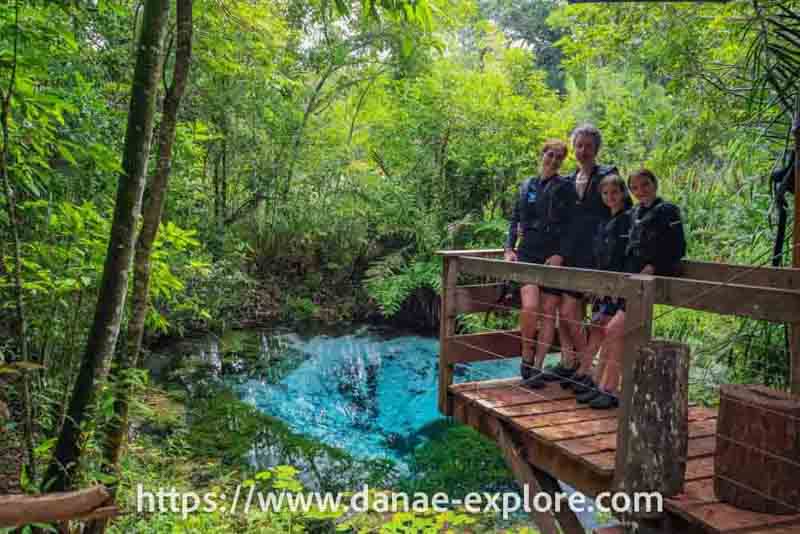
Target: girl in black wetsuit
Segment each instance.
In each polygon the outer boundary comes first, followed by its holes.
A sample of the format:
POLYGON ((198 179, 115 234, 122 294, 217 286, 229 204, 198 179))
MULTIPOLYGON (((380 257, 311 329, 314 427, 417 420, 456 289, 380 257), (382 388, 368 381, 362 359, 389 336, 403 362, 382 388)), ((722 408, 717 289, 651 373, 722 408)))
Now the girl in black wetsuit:
MULTIPOLYGON (((558 140, 552 140, 545 143, 542 154, 541 175, 523 182, 511 219, 505 250, 505 260, 550 265, 558 265, 563 254, 563 238, 566 234, 564 230, 571 199, 571 185, 558 175, 558 171, 567 153, 567 144, 558 140), (521 230, 522 236, 521 243, 517 247, 517 239, 521 230)), ((520 325, 522 337, 522 356, 521 373, 528 387, 537 388, 545 386, 540 373, 542 362, 553 339, 555 327, 555 314, 560 301, 560 293, 557 289, 527 285, 521 288, 522 312, 520 316, 520 325), (541 309, 543 317, 541 330, 536 340, 537 324, 541 309)))
MULTIPOLYGON (((686 245, 683 227, 678 207, 657 197, 657 177, 648 169, 641 169, 629 177, 629 187, 639 202, 630 212, 630 230, 627 244, 625 248, 624 264, 626 272, 665 276, 677 276, 680 271, 680 260, 686 253, 686 245)), ((621 376, 621 367, 625 329, 625 313, 624 308, 617 310, 606 326, 605 339, 602 345, 606 360, 605 369, 600 381, 601 392, 590 401, 590 407, 598 409, 606 409, 618 406, 617 393, 621 376)))
MULTIPOLYGON (((625 182, 616 172, 605 177, 600 183, 599 187, 604 203, 611 211, 611 219, 600 227, 594 238, 593 248, 595 267, 600 270, 624 272, 626 261, 626 253, 631 226, 630 211, 632 204, 625 182)), ((596 387, 606 390, 615 388, 614 382, 618 380, 620 361, 609 359, 609 352, 605 346, 598 364, 593 373, 587 373, 585 378, 580 376, 575 379, 582 383, 573 385, 573 389, 576 393, 578 402, 591 402, 601 393, 596 387)), ((607 327, 619 312, 624 312, 625 307, 624 300, 607 296, 599 299, 594 308, 593 320, 586 352, 589 369, 595 354, 607 338, 607 327)))

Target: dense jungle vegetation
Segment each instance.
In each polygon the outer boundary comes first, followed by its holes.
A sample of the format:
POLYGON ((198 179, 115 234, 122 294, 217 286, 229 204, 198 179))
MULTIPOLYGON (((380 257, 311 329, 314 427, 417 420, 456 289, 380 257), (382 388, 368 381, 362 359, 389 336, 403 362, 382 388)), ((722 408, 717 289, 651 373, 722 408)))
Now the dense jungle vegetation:
MULTIPOLYGON (((227 450, 185 416, 182 393, 150 384, 140 367, 141 353, 163 340, 196 332, 310 319, 320 321, 417 320, 419 329, 436 325, 441 248, 496 248, 502 244, 519 182, 536 171, 540 146, 547 138, 566 138, 575 124, 590 121, 604 132, 600 161, 617 164, 626 174, 645 165, 661 177, 661 194, 683 208, 691 258, 747 264, 770 264, 775 237, 776 201, 769 173, 783 163, 796 104, 800 66, 800 15, 795 0, 732 1, 724 4, 654 3, 569 5, 559 0, 226 0, 109 0, 40 2, 17 0, 0 4, 0 420, 0 456, 16 459, 0 466, 0 491, 49 492, 102 482, 129 491, 133 479, 211 488, 251 473, 230 463, 242 445, 232 440, 227 450), (139 427, 170 427, 166 432, 138 432, 125 449, 130 414, 139 427)), ((695 398, 712 399, 719 381, 754 381, 784 387, 789 372, 784 327, 682 311, 655 321, 657 335, 691 342, 699 372, 692 386, 695 398)), ((122 518, 118 531, 323 531, 334 517, 283 515, 269 518, 214 515, 122 518)), ((283 436, 299 451, 319 450, 230 397, 210 397, 197 410, 226 412, 242 435, 283 436)), ((454 513, 446 517, 357 517, 345 527, 394 531, 410 520, 430 529, 477 520, 454 513)), ((253 481, 298 484, 294 471, 276 469, 253 481)), ((383 466, 356 471, 380 484, 383 466)), ((463 328, 481 329, 486 318, 464 317, 463 328)), ((448 428, 452 440, 475 439, 448 428)))

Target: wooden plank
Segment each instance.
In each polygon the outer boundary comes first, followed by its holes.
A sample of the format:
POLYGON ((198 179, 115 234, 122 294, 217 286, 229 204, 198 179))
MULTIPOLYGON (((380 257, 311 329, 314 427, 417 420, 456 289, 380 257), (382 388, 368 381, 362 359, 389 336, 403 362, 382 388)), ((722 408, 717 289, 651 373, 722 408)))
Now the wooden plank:
POLYGON ((443 257, 442 284, 440 323, 440 348, 438 394, 438 407, 440 412, 445 415, 452 415, 452 407, 448 393, 448 388, 453 382, 454 368, 450 360, 452 348, 449 340, 455 333, 455 325, 456 315, 454 305, 453 293, 457 283, 459 266, 457 258, 443 257))
MULTIPOLYGON (((615 453, 617 446, 617 433, 606 434, 557 442, 556 446, 561 447, 566 453, 581 459, 592 454, 592 461, 599 462, 597 453, 615 453)), ((713 426, 709 426, 707 421, 689 424, 689 440, 687 457, 692 458, 714 453, 716 442, 713 426)))
POLYGON ((800 269, 765 267, 685 260, 681 263, 683 278, 706 281, 742 284, 743 285, 800 290, 800 269))
POLYGON ((773 528, 760 528, 758 526, 756 530, 747 530, 740 534, 796 534, 800 533, 800 521, 792 525, 788 526, 781 526, 773 528))
POLYGON ((32 523, 48 523, 64 521, 88 514, 107 502, 111 496, 104 486, 95 486, 90 488, 71 492, 46 494, 34 496, 22 495, 0 496, 0 527, 9 527, 20 526, 32 523))
POLYGON ((477 313, 489 311, 496 311, 503 310, 507 305, 499 301, 503 291, 504 284, 494 283, 496 284, 484 284, 478 285, 458 286, 455 290, 455 310, 457 314, 466 313, 477 313))
POLYGON ((497 249, 486 249, 464 250, 440 250, 435 252, 435 254, 445 257, 458 256, 491 257, 492 256, 502 256, 505 249, 499 248, 497 249))
MULTIPOLYGON (((571 411, 582 408, 572 399, 559 400, 535 403, 508 406, 492 408, 501 418, 510 419, 516 423, 516 420, 511 418, 534 416, 542 416, 548 414, 556 414, 571 411)), ((522 426, 518 425, 522 430, 522 426)))
POLYGON ((536 438, 548 441, 559 441, 591 436, 613 432, 617 431, 618 422, 616 418, 607 419, 584 421, 577 423, 564 424, 535 429, 531 431, 536 438))
MULTIPOLYGON (((698 506, 691 506, 675 511, 690 521, 703 524, 706 530, 715 534, 744 534, 756 528, 762 529, 768 526, 797 525, 800 520, 800 514, 790 515, 778 515, 762 514, 740 509, 724 503, 711 503, 698 506)), ((795 534, 800 530, 795 526, 795 534)))
POLYGON ((629 289, 633 287, 628 280, 632 275, 621 273, 563 267, 556 267, 520 262, 507 262, 503 260, 469 257, 460 257, 462 272, 485 276, 501 280, 511 280, 526 284, 533 284, 613 296, 626 296, 630 293, 629 289))
POLYGON ((490 380, 467 382, 452 384, 449 388, 452 393, 458 393, 462 391, 474 391, 493 388, 499 388, 520 386, 523 383, 522 378, 516 378, 496 379, 490 380))
POLYGON ((686 466, 685 480, 688 482, 710 477, 714 475, 714 462, 715 460, 713 455, 708 455, 702 457, 688 460, 686 466))
MULTIPOLYGON (((611 477, 609 473, 593 470, 586 464, 564 454, 550 444, 536 440, 528 433, 518 433, 514 435, 519 441, 525 457, 531 464, 588 495, 596 495, 604 491, 609 491, 611 484, 611 477)), ((488 411, 471 401, 459 396, 454 396, 453 400, 454 408, 454 415, 457 421, 467 424, 491 439, 496 439, 495 429, 499 422, 496 413, 488 411)))
MULTIPOLYGON (((687 482, 691 468, 698 476, 691 475, 693 481, 708 475, 701 476, 704 466, 692 464, 695 460, 710 463, 713 471, 713 456, 716 442, 714 437, 689 439, 687 471, 687 482)), ((598 469, 613 471, 615 463, 615 451, 606 451, 604 452, 595 452, 582 455, 585 460, 590 463, 596 465, 598 469)))
POLYGON ((488 407, 496 408, 519 405, 570 399, 575 403, 573 395, 559 387, 557 384, 552 383, 541 389, 533 390, 517 385, 510 385, 506 387, 465 389, 458 391, 457 395, 479 402, 488 407))
POLYGON ((575 423, 585 421, 605 419, 615 419, 617 416, 617 409, 607 410, 590 410, 586 404, 577 404, 576 408, 565 411, 543 415, 539 415, 518 417, 513 420, 514 424, 523 430, 527 430, 560 424, 575 423))
POLYGON ((519 330, 511 330, 507 331, 498 331, 452 336, 447 337, 448 352, 442 361, 450 364, 505 359, 511 357, 519 357, 521 353, 521 335, 519 330))
MULTIPOLYGON (((567 507, 557 508, 554 513, 563 534, 585 534, 585 530, 583 526, 575 513, 570 507, 566 506, 567 507)), ((555 503, 563 491, 558 481, 552 476, 546 472, 534 467, 533 472, 542 490, 549 495, 555 503)))
POLYGON ((794 322, 800 315, 800 291, 787 289, 763 287, 675 278, 657 277, 656 303, 726 315, 734 315, 775 322, 794 322))

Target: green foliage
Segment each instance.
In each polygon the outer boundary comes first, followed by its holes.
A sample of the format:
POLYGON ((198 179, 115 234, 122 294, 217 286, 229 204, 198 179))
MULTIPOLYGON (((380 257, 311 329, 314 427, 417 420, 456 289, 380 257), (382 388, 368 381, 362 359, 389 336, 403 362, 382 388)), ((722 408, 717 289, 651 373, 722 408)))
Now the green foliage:
POLYGON ((434 423, 435 428, 429 430, 433 437, 415 450, 410 463, 411 476, 403 482, 404 489, 411 493, 419 491, 432 495, 437 492, 445 492, 453 499, 460 499, 477 488, 494 491, 513 488, 513 478, 495 444, 467 426, 442 421, 434 423))

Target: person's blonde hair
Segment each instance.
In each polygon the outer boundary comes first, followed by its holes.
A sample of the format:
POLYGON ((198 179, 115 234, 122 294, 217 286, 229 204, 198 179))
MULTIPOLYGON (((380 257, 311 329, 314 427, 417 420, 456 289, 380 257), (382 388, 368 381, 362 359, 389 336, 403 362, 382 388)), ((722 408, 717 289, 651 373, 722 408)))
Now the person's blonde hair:
POLYGON ((565 159, 568 155, 568 145, 564 141, 557 139, 548 139, 543 145, 541 152, 542 155, 549 150, 553 149, 563 151, 565 159))

